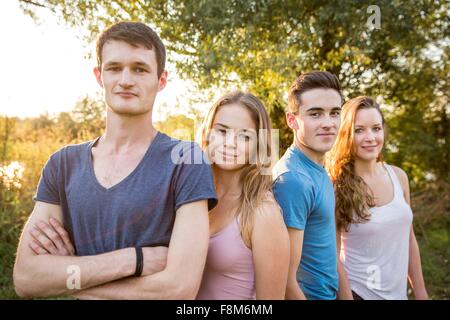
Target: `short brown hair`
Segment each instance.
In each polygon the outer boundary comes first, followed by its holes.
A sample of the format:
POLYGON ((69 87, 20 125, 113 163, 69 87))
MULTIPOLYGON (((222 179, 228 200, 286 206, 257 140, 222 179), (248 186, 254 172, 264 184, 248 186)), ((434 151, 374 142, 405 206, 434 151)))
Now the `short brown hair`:
POLYGON ((166 53, 164 44, 155 31, 143 23, 137 22, 129 22, 121 21, 110 26, 99 35, 96 45, 96 51, 98 67, 101 68, 102 60, 102 50, 106 42, 112 40, 123 41, 133 46, 142 45, 148 49, 155 50, 155 52, 157 63, 157 74, 159 79, 165 67, 166 53))
POLYGON ((325 71, 313 71, 306 73, 302 74, 295 80, 291 86, 288 97, 288 107, 290 112, 297 112, 301 104, 301 94, 305 93, 306 91, 318 88, 333 89, 337 91, 340 95, 342 99, 341 87, 337 76, 329 72, 325 71))

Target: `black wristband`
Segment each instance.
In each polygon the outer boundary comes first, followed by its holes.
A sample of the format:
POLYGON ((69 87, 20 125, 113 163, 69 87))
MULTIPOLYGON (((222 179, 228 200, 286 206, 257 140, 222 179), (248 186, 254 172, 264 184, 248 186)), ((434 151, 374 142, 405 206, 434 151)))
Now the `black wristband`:
POLYGON ((136 268, 134 276, 138 277, 141 276, 143 269, 143 252, 141 247, 135 247, 136 253, 136 268))

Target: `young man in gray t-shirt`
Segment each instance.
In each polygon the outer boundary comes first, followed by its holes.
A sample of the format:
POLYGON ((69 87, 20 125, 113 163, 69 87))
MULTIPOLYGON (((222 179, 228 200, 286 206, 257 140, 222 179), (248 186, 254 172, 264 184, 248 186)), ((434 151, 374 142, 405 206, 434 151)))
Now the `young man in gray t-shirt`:
POLYGON ((106 130, 100 138, 82 144, 66 146, 52 155, 44 167, 35 198, 36 204, 21 236, 14 271, 14 282, 17 294, 24 297, 39 296, 72 295, 79 298, 130 299, 195 298, 200 283, 208 246, 208 211, 217 203, 211 170, 198 146, 192 143, 172 139, 156 130, 152 124, 152 111, 156 94, 165 87, 167 80, 164 45, 154 31, 142 23, 122 22, 109 27, 101 34, 97 42, 98 65, 94 70, 96 78, 103 90, 107 107, 106 130))

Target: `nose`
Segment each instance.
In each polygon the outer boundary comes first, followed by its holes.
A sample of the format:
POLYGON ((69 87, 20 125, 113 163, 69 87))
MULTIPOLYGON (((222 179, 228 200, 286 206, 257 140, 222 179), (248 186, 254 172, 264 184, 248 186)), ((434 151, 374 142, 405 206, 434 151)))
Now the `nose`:
POLYGON ((233 148, 236 146, 237 138, 235 135, 233 130, 229 129, 226 130, 225 142, 224 146, 228 147, 232 147, 233 148))
POLYGON ((133 79, 129 69, 128 68, 124 68, 122 71, 120 79, 119 84, 121 87, 130 87, 134 85, 133 79))
POLYGON ((369 129, 366 133, 365 138, 366 141, 373 141, 374 139, 374 135, 372 131, 370 130, 369 129))
POLYGON ((322 125, 323 128, 330 128, 336 126, 335 120, 332 116, 328 115, 323 118, 322 125))

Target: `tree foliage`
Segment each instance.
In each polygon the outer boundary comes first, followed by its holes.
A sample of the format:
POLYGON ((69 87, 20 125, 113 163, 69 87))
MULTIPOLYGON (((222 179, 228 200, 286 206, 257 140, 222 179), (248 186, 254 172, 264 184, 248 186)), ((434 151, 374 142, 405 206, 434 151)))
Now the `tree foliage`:
POLYGON ((450 7, 449 2, 428 0, 408 1, 369 1, 333 0, 329 1, 281 0, 244 1, 232 0, 135 0, 129 1, 117 0, 81 1, 55 0, 30 2, 21 0, 24 10, 38 15, 41 6, 51 10, 70 24, 90 31, 92 38, 107 25, 119 20, 138 20, 148 23, 158 31, 168 47, 170 59, 174 62, 180 75, 195 82, 199 89, 240 87, 255 93, 266 102, 275 127, 280 129, 282 152, 291 142, 291 133, 285 129, 284 112, 287 91, 294 78, 300 73, 314 69, 327 70, 338 75, 348 98, 363 94, 373 96, 386 107, 390 136, 387 159, 404 167, 417 183, 429 178, 449 180, 450 165, 449 152, 450 109, 448 99, 449 85, 447 79, 450 72, 448 59, 450 51, 449 15, 450 7), (378 5, 381 14, 380 29, 372 28, 367 24, 373 13, 367 9, 374 4, 378 5))

